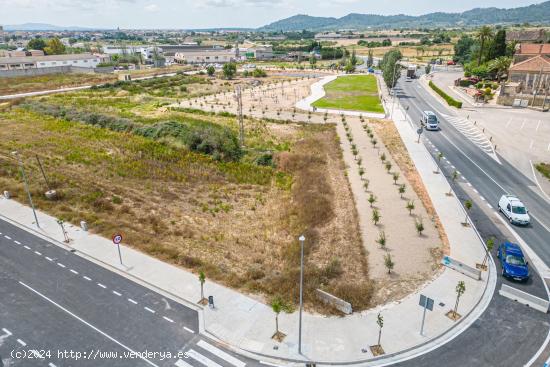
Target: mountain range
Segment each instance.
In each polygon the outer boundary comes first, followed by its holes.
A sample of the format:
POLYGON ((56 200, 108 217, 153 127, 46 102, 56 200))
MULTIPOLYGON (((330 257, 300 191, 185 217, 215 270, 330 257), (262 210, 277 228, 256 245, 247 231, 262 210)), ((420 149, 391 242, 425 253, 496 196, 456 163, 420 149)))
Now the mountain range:
POLYGON ((2 28, 7 31, 87 31, 96 30, 99 28, 90 28, 75 26, 58 26, 49 24, 41 23, 23 23, 25 24, 11 25, 6 25, 2 28))
POLYGON ((303 30, 320 31, 347 29, 362 30, 372 28, 427 28, 461 26, 460 27, 476 26, 488 24, 520 24, 524 23, 537 24, 550 24, 550 0, 545 2, 522 7, 506 9, 496 8, 477 8, 460 13, 451 13, 437 12, 416 16, 400 14, 396 15, 383 15, 351 13, 341 18, 327 17, 317 17, 301 14, 277 21, 259 28, 258 31, 299 31, 303 30))

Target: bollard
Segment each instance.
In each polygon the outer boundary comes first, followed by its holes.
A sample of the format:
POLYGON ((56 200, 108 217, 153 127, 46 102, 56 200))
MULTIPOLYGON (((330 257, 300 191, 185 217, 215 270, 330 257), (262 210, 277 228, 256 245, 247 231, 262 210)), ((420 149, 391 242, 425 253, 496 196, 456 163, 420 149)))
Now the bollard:
POLYGON ((81 221, 80 224, 81 229, 86 232, 88 231, 88 225, 86 221, 81 221))
POLYGON ((11 196, 9 191, 4 191, 3 194, 5 199, 10 199, 11 196))
POLYGON ((214 300, 213 296, 208 296, 208 304, 211 309, 214 309, 214 300))

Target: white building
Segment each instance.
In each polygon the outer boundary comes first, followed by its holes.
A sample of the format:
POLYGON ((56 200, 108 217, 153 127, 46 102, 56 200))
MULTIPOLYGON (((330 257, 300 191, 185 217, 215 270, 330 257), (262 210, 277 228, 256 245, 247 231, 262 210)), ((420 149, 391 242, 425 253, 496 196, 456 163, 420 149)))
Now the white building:
POLYGON ((186 51, 176 52, 174 58, 176 62, 181 63, 195 64, 226 63, 236 60, 236 49, 215 49, 187 50, 186 51))
POLYGON ((67 54, 65 55, 30 56, 14 57, 0 57, 0 70, 13 70, 22 69, 45 68, 64 66, 71 66, 87 68, 95 68, 100 62, 109 62, 109 57, 105 55, 83 54, 67 54))

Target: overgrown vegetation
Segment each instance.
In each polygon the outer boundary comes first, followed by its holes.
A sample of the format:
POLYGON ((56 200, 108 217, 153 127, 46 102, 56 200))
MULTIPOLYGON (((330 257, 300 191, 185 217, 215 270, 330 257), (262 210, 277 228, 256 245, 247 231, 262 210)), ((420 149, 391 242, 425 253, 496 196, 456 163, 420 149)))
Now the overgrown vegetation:
POLYGON ((535 165, 536 169, 544 176, 549 179, 550 179, 550 164, 546 163, 539 163, 535 165))

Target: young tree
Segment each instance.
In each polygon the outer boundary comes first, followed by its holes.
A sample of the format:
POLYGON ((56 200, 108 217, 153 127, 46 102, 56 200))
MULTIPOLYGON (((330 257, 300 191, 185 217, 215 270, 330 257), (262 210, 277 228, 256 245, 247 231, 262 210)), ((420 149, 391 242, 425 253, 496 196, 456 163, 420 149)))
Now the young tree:
POLYGON ((464 281, 459 281, 455 289, 457 296, 455 306, 453 310, 454 315, 457 315, 457 311, 460 297, 463 295, 466 289, 464 281))
POLYGON ((436 172, 434 173, 439 173, 440 169, 439 168, 441 161, 442 157, 443 159, 443 154, 442 152, 438 152, 437 157, 438 163, 436 168, 436 172))
POLYGON ((382 75, 385 82, 388 88, 393 88, 397 82, 401 73, 399 62, 403 56, 399 50, 393 50, 388 52, 384 55, 382 60, 380 66, 382 70, 382 75))
POLYGON ((226 79, 232 79, 235 75, 237 71, 237 67, 235 63, 231 62, 223 65, 223 74, 226 79))
MULTIPOLYGON (((378 343, 376 344, 380 346, 381 340, 381 336, 383 325, 383 316, 379 313, 378 312, 377 319, 377 324, 379 328, 378 343)), ((391 262, 391 258, 390 256, 390 260, 391 262)), ((388 255, 389 257, 389 254, 388 255)))
POLYGON ((403 199, 403 194, 405 193, 406 189, 406 188, 405 184, 401 184, 398 189, 399 195, 400 193, 400 198, 403 199))
POLYGON ((43 38, 37 37, 39 38, 34 38, 29 41, 27 45, 27 49, 30 50, 44 50, 44 49, 47 45, 46 46, 46 42, 43 38))
POLYGON ((373 53, 372 49, 370 49, 368 50, 367 61, 367 67, 369 68, 373 66, 374 61, 373 57, 373 53))
POLYGON ((376 201, 377 200, 375 196, 371 193, 368 199, 368 201, 370 205, 371 209, 372 207, 372 206, 376 201))
POLYGON ((201 291, 201 301, 203 301, 205 299, 204 294, 204 285, 206 278, 204 271, 200 271, 199 274, 198 278, 200 283, 201 291))
POLYGON ((275 323, 276 328, 274 336, 275 337, 279 336, 280 332, 279 333, 279 328, 278 319, 279 315, 282 311, 287 312, 289 311, 289 308, 287 304, 278 296, 272 300, 271 305, 272 309, 275 314, 275 323))
POLYGON ((468 214, 471 209, 473 205, 472 201, 470 200, 466 200, 464 203, 464 205, 466 209, 466 213, 465 222, 463 223, 468 224, 468 214))
POLYGON ((428 63, 425 67, 425 74, 429 74, 431 71, 431 64, 428 63))
POLYGON ((380 231, 379 234, 378 239, 375 241, 382 247, 380 248, 385 248, 386 242, 386 236, 384 231, 380 231))
POLYGON ((392 176, 394 183, 394 185, 396 185, 400 175, 399 172, 394 172, 393 171, 392 176))
POLYGON ((350 63, 354 68, 357 65, 358 61, 356 54, 356 52, 354 48, 353 50, 350 59, 350 63))
POLYGON ((486 247, 487 249, 485 257, 483 261, 482 265, 484 268, 486 264, 490 254, 493 248, 495 243, 495 238, 493 237, 491 237, 486 240, 486 247))
POLYGON ((412 200, 407 202, 406 209, 410 210, 409 211, 409 215, 413 214, 412 213, 412 210, 416 209, 415 208, 414 200, 412 200))
POLYGON ((365 191, 368 191, 370 181, 367 179, 366 178, 363 184, 363 185, 365 189, 365 191))
POLYGON ((390 173, 390 171, 392 167, 392 166, 391 162, 387 161, 385 164, 386 171, 389 173, 390 173))
POLYGON ((421 217, 416 220, 415 221, 415 225, 418 235, 421 236, 424 229, 425 229, 424 227, 422 218, 421 217))
POLYGON ((208 66, 206 70, 207 70, 207 75, 209 76, 213 76, 215 74, 215 70, 214 66, 210 65, 211 66, 208 66))
POLYGON ((375 207, 372 212, 372 219, 374 224, 377 225, 380 220, 381 216, 378 210, 375 207))
MULTIPOLYGON (((458 171, 454 170, 451 176, 451 177, 453 184, 455 183, 458 177, 458 171)), ((450 186, 450 189, 448 193, 449 196, 452 195, 452 186, 450 186)))
POLYGON ((384 264, 386 267, 388 271, 388 274, 390 274, 395 264, 392 259, 390 254, 389 253, 384 256, 384 264))

